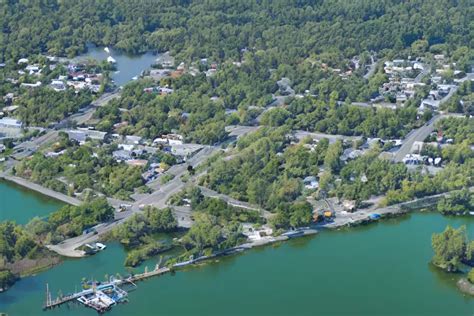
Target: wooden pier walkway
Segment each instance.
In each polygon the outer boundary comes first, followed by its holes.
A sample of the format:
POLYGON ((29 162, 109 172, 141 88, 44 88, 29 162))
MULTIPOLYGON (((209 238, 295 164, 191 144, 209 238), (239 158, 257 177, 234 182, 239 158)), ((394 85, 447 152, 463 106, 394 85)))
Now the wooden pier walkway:
MULTIPOLYGON (((89 289, 79 292, 64 296, 59 296, 53 300, 50 293, 48 284, 47 283, 46 296, 46 301, 43 307, 43 310, 53 309, 62 305, 69 302, 74 301, 86 295, 93 294, 95 289, 89 289)), ((154 269, 150 271, 145 266, 145 271, 142 273, 129 276, 129 277, 118 280, 116 280, 110 283, 117 286, 124 285, 128 283, 135 285, 135 282, 142 281, 148 278, 165 274, 171 271, 171 269, 167 267, 160 268, 158 265, 154 269)), ((104 286, 108 285, 106 283, 104 286)))

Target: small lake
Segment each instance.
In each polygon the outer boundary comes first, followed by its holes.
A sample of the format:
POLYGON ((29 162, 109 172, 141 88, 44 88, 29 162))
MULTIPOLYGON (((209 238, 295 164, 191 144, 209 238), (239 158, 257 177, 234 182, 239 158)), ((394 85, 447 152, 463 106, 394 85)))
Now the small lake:
MULTIPOLYGON (((467 225, 470 237, 474 239, 474 218, 449 218, 433 213, 418 213, 378 223, 340 231, 325 231, 313 237, 299 239, 250 251, 239 255, 224 258, 209 264, 188 268, 184 271, 138 283, 138 290, 129 293, 129 303, 114 307, 108 315, 375 315, 472 315, 474 308, 474 298, 464 296, 457 289, 455 283, 458 276, 444 273, 431 267, 429 263, 432 256, 431 243, 431 233, 443 231, 447 224, 457 227, 463 224, 467 225)), ((0 295, 0 312, 6 312, 11 315, 40 315, 47 282, 54 295, 61 289, 65 294, 78 288, 82 277, 103 279, 105 274, 128 273, 123 266, 125 255, 123 248, 116 243, 109 243, 107 249, 94 256, 78 260, 66 260, 63 264, 41 274, 21 280, 7 292, 0 295)), ((94 311, 75 304, 43 313, 45 315, 97 315, 94 311)), ((151 268, 156 262, 156 258, 145 263, 151 268)))
POLYGON ((63 206, 63 203, 12 183, 4 181, 0 181, 0 221, 11 220, 16 222, 19 224, 26 224, 32 218, 36 216, 42 217, 47 215, 63 206))
POLYGON ((110 55, 117 61, 116 66, 117 70, 115 72, 111 72, 111 76, 117 86, 122 86, 129 82, 132 78, 140 75, 142 71, 149 69, 155 62, 159 55, 156 55, 151 53, 147 53, 140 55, 129 55, 109 47, 109 53, 105 51, 103 47, 88 46, 88 52, 73 59, 78 61, 90 58, 100 61, 106 60, 110 55))

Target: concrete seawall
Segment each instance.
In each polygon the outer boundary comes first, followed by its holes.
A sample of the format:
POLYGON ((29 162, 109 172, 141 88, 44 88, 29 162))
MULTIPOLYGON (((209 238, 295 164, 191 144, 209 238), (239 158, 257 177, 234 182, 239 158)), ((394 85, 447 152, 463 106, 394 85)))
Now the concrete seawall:
POLYGON ((54 191, 45 187, 22 178, 14 176, 2 175, 0 178, 4 180, 9 181, 21 186, 40 193, 68 204, 76 206, 80 205, 82 202, 76 198, 68 196, 59 192, 54 191))

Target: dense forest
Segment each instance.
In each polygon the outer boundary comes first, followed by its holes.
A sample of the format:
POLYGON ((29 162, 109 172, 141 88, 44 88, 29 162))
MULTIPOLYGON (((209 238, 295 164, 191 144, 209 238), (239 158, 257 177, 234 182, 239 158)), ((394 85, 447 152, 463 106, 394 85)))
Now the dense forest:
POLYGON ((56 55, 75 55, 84 50, 88 42, 99 45, 112 46, 134 53, 150 50, 161 51, 170 50, 182 58, 211 57, 217 60, 238 59, 243 48, 269 51, 279 63, 297 60, 310 54, 332 51, 341 51, 346 57, 362 51, 409 47, 416 40, 425 39, 431 44, 446 43, 473 47, 474 31, 470 24, 473 19, 474 9, 469 0, 431 1, 416 0, 408 2, 399 0, 381 1, 308 0, 292 1, 285 0, 277 1, 207 1, 169 0, 160 2, 115 0, 111 1, 65 1, 47 0, 31 2, 8 0, 0 3, 0 18, 3 30, 0 37, 1 59, 17 58, 34 53, 44 52, 56 55))

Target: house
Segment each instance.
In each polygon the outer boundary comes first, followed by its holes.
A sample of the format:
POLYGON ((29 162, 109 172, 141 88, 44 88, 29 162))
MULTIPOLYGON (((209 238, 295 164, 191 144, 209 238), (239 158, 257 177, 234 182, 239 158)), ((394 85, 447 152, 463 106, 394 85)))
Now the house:
POLYGON ((37 81, 37 82, 33 84, 31 83, 21 83, 22 88, 23 87, 30 88, 36 88, 41 86, 43 84, 39 81, 37 81))
POLYGON ((125 135, 125 140, 126 144, 133 144, 137 145, 141 143, 142 139, 142 137, 133 135, 127 135, 126 137, 125 135))
POLYGON ((3 112, 8 113, 12 113, 18 109, 20 107, 16 105, 10 105, 12 106, 7 106, 2 109, 3 112))
POLYGON ((352 212, 355 211, 356 207, 356 200, 343 200, 343 202, 342 202, 344 210, 348 212, 352 212))
POLYGON ((273 234, 273 230, 269 227, 265 225, 262 226, 256 229, 252 223, 243 223, 242 226, 242 234, 246 236, 249 240, 254 241, 260 240, 261 239, 267 236, 271 236, 273 234))
POLYGON ((5 118, 0 119, 0 127, 13 128, 21 128, 23 127, 23 123, 20 121, 19 120, 7 117, 3 117, 5 118))
POLYGON ((77 129, 75 130, 69 130, 65 132, 69 135, 69 139, 77 141, 80 144, 84 144, 88 137, 89 139, 103 141, 107 133, 93 130, 83 129, 77 129))
POLYGON ((143 167, 147 165, 148 161, 143 159, 130 159, 132 160, 127 160, 126 163, 130 166, 139 167, 143 167))
POLYGON ((407 154, 402 160, 404 164, 411 164, 416 165, 423 164, 427 159, 427 157, 426 156, 422 156, 418 154, 407 154))
POLYGON ((424 99, 421 104, 420 109, 437 109, 439 106, 439 101, 436 100, 424 99))
POLYGON ((320 188, 319 187, 319 182, 318 182, 316 177, 314 176, 308 176, 302 180, 304 184, 306 189, 312 190, 320 188))
POLYGON ((349 148, 348 148, 344 150, 343 153, 340 158, 342 161, 346 161, 355 159, 363 154, 364 153, 360 150, 349 148))
POLYGON ((22 58, 20 59, 19 59, 17 63, 19 64, 17 65, 24 64, 28 64, 29 60, 26 58, 22 58))
POLYGON ((114 158, 118 161, 127 161, 131 159, 132 158, 131 153, 130 151, 124 150, 117 150, 112 153, 113 158, 114 158))
POLYGON ((57 90, 57 92, 66 90, 66 86, 63 81, 59 80, 52 80, 51 84, 50 85, 56 92, 57 90))
POLYGON ((40 67, 37 65, 29 65, 25 67, 25 70, 31 75, 36 74, 40 72, 40 67))
POLYGON ((134 149, 134 145, 132 144, 120 144, 119 143, 118 148, 126 151, 132 151, 134 149))
POLYGON ((153 140, 153 144, 157 145, 160 144, 168 144, 168 140, 167 138, 159 137, 160 138, 156 138, 153 140))

